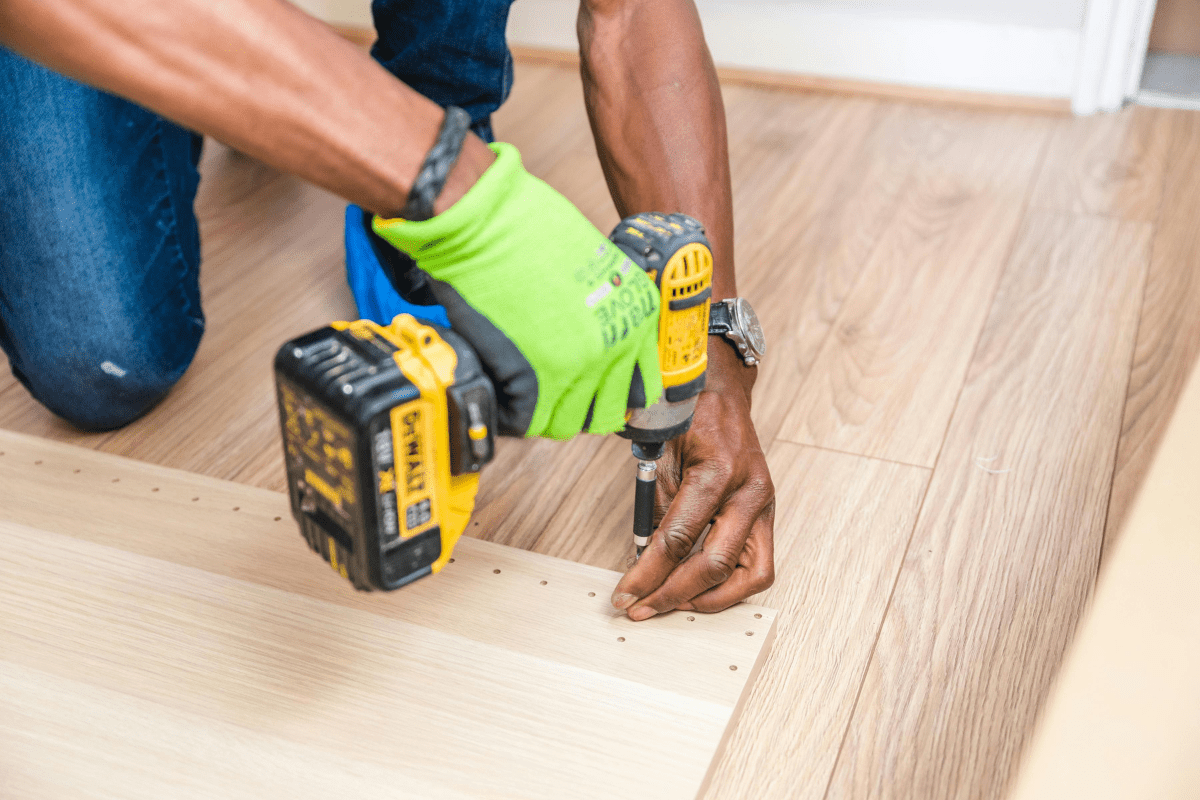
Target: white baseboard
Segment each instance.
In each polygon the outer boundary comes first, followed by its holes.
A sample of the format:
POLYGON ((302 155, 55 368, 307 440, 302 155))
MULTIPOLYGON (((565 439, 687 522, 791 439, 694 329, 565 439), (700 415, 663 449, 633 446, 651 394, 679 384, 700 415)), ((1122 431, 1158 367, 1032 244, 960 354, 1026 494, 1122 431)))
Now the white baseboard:
MULTIPOLYGON (((1074 87, 1082 30, 1074 28, 1043 27, 867 12, 854 8, 837 8, 838 4, 747 0, 697 0, 709 46, 717 65, 872 82, 955 90, 1069 99, 1074 87)), ((576 0, 518 0, 511 9, 508 31, 511 44, 545 48, 576 49, 576 0)))

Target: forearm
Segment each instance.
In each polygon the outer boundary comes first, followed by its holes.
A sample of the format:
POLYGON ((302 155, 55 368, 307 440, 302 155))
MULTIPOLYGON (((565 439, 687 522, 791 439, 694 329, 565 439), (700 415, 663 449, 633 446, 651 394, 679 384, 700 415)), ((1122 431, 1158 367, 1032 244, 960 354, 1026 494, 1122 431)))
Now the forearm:
POLYGON ((716 75, 693 0, 583 0, 578 24, 585 98, 603 170, 621 216, 642 211, 684 212, 702 221, 714 250, 714 299, 737 295, 733 248, 733 224, 724 109, 716 75))
MULTIPOLYGON (((0 0, 0 43, 64 74, 123 96, 194 129, 213 136, 280 169, 295 173, 377 213, 393 217, 401 208, 423 158, 436 136, 443 114, 437 106, 397 80, 329 28, 280 0, 0 0)), ((461 162, 452 175, 437 211, 462 193, 491 161, 490 151, 475 137, 469 137, 461 162)))

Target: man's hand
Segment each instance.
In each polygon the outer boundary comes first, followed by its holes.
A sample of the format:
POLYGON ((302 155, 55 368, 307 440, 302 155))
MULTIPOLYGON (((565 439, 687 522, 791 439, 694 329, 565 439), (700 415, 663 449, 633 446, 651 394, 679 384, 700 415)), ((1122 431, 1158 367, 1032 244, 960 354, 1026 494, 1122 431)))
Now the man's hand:
POLYGON ((515 147, 508 144, 491 145, 498 157, 469 190, 447 210, 423 222, 375 218, 375 232, 408 255, 433 278, 432 293, 444 307, 455 332, 470 342, 495 386, 500 407, 499 426, 501 434, 569 439, 583 430, 603 435, 622 430, 636 366, 649 404, 663 392, 658 363, 659 296, 655 283, 582 215, 566 198, 524 170, 515 147))
POLYGON ((615 607, 626 610, 631 619, 642 620, 673 609, 717 612, 768 588, 774 580, 773 555, 774 489, 750 416, 750 393, 756 370, 744 366, 729 344, 718 337, 710 337, 708 387, 699 398, 690 432, 669 444, 660 462, 656 499, 657 530, 642 556, 617 585, 612 600, 615 607), (709 521, 713 525, 700 549, 692 551, 709 521))

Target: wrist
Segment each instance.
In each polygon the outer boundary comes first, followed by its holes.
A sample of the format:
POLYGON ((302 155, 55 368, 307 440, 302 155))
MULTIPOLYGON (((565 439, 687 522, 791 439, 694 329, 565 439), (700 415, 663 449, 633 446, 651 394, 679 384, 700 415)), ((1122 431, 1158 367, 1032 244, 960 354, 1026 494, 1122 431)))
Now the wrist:
POLYGON ((733 344, 722 336, 710 335, 708 339, 708 362, 706 384, 706 390, 723 393, 733 390, 743 392, 748 406, 750 404, 752 391, 757 378, 758 367, 746 365, 733 344))
POLYGON ((434 205, 435 215, 443 213, 450 208, 469 191, 495 161, 497 155, 476 135, 469 132, 458 159, 448 176, 443 189, 436 199, 434 205))

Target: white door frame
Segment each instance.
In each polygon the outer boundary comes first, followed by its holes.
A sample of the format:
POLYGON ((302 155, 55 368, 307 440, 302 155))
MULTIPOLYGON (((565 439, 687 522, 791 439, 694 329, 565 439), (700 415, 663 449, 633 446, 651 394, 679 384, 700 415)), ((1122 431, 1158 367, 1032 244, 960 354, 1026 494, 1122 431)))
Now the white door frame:
POLYGON ((1085 13, 1083 35, 1075 88, 1072 98, 1072 108, 1078 115, 1117 110, 1137 92, 1147 51, 1149 35, 1157 0, 1089 0, 1085 13))

